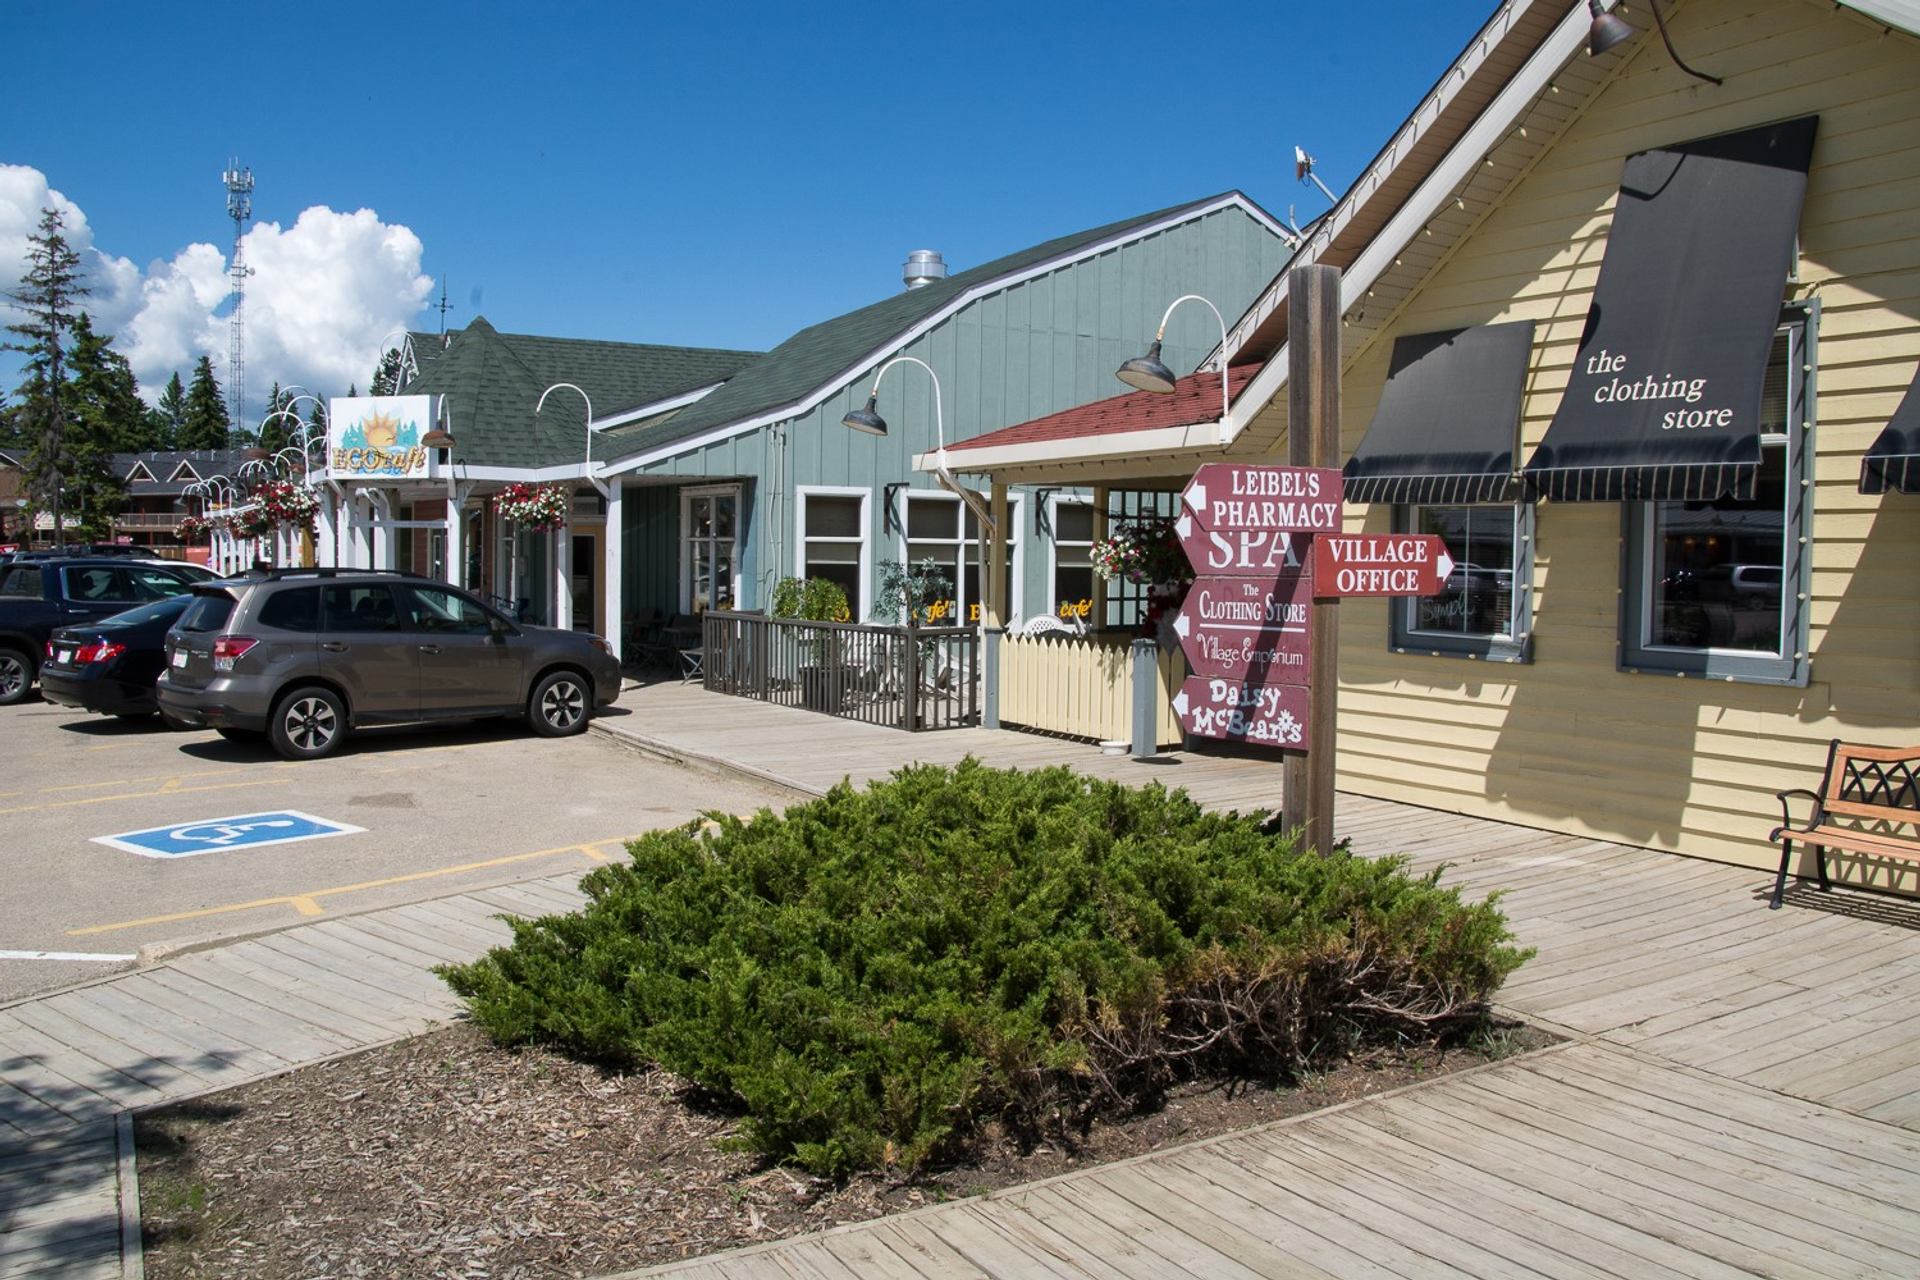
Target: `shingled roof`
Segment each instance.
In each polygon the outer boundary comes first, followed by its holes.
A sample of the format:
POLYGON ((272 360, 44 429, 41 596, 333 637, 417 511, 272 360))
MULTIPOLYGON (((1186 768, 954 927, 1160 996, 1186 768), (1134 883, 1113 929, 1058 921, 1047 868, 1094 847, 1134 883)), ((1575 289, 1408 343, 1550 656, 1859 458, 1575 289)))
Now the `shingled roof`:
POLYGON ((712 431, 769 417, 787 409, 802 413, 809 397, 839 384, 864 361, 888 349, 909 332, 977 288, 1075 254, 1136 231, 1241 195, 1237 191, 1223 193, 1050 240, 958 273, 934 283, 897 293, 864 307, 799 331, 718 390, 668 417, 608 430, 596 441, 595 458, 609 462, 662 449, 712 431))
POLYGON ((454 460, 472 465, 535 468, 581 461, 586 442, 585 405, 571 392, 555 393, 535 421, 534 408, 544 390, 558 381, 578 384, 592 397, 595 418, 604 418, 722 383, 759 359, 759 352, 664 346, 501 333, 479 316, 441 347, 438 335, 412 334, 421 373, 405 386, 405 393, 447 397, 449 426, 456 440, 454 460))
POLYGON ((232 476, 247 459, 247 450, 239 449, 214 450, 126 452, 110 454, 109 467, 113 474, 124 483, 129 497, 178 496, 195 480, 180 470, 183 463, 194 477, 232 476), (137 468, 143 468, 152 481, 137 479, 137 468))

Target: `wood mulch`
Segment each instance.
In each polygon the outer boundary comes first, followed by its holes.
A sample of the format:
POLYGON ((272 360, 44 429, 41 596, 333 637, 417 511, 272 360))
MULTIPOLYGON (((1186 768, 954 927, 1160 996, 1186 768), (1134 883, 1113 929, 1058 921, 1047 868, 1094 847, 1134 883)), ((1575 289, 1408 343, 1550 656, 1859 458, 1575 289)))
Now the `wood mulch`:
POLYGON ((911 1180, 868 1174, 837 1185, 721 1148, 736 1120, 695 1100, 680 1081, 661 1072, 612 1073, 547 1051, 500 1051, 470 1025, 460 1025, 148 1114, 136 1126, 147 1275, 154 1277, 455 1277, 464 1280, 596 1275, 761 1242, 1026 1182, 1310 1111, 1551 1043, 1549 1034, 1514 1024, 1499 1029, 1484 1049, 1406 1055, 1344 1065, 1289 1090, 1196 1084, 1180 1089, 1159 1110, 1095 1127, 1074 1141, 1023 1149, 1004 1136, 989 1136, 970 1163, 911 1180))

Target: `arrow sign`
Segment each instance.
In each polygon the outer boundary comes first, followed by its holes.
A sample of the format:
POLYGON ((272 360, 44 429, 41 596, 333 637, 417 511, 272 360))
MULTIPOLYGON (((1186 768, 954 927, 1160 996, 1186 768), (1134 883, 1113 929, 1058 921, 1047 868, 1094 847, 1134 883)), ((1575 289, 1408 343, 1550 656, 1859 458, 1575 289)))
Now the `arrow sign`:
POLYGON ((1255 743, 1267 746, 1304 750, 1309 697, 1306 686, 1250 683, 1189 675, 1171 703, 1184 728, 1195 736, 1255 743))
POLYGON ((1307 535, 1270 530, 1212 531, 1199 524, 1189 512, 1183 512, 1174 523, 1184 552, 1197 574, 1271 577, 1284 573, 1301 573, 1306 567, 1303 557, 1307 535))
POLYGON ((1338 532, 1342 527, 1344 480, 1339 469, 1220 463, 1202 465, 1181 495, 1186 508, 1200 527, 1213 532, 1338 532))
POLYGON ((1198 675, 1259 683, 1305 683, 1308 666, 1311 587, 1304 575, 1295 573, 1272 578, 1198 578, 1190 588, 1173 626, 1192 671, 1198 675))
POLYGON ((1455 567, 1440 536, 1411 534, 1361 535, 1332 534, 1315 538, 1312 550, 1314 594, 1325 597, 1396 596, 1425 596, 1441 594, 1455 567))

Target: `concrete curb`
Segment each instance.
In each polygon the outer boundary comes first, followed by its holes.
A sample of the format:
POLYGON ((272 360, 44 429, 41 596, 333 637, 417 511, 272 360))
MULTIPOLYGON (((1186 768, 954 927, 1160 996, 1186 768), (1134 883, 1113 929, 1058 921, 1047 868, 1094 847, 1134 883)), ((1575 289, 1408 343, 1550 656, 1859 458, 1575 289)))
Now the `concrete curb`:
POLYGON ((680 766, 697 768, 735 778, 774 786, 810 797, 823 796, 825 791, 780 774, 707 753, 675 745, 663 739, 592 720, 588 723, 590 732, 638 754, 680 766))

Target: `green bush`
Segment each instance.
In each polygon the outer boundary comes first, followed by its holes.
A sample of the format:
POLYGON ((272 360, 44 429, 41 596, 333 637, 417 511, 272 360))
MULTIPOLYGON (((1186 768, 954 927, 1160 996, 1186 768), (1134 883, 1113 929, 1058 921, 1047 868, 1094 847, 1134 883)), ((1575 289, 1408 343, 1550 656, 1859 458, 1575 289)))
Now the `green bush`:
POLYGON ((1478 1026, 1499 983, 1524 960, 1494 904, 1470 904, 1395 861, 1305 854, 1253 816, 1206 814, 1183 793, 1087 780, 1062 767, 1033 772, 993 770, 970 760, 953 769, 914 765, 861 792, 843 783, 821 799, 744 821, 728 816, 633 841, 630 860, 587 875, 588 905, 576 914, 515 923, 513 944, 443 974, 497 1041, 548 1043, 609 1064, 655 1063, 739 1103, 746 1146, 822 1173, 952 1158, 983 1121, 997 1118, 1029 1133, 1149 1101, 1171 1082, 1203 1073, 1278 1079, 1369 1044, 1433 1041, 1478 1026))
POLYGON ((842 587, 828 579, 786 577, 777 582, 772 593, 770 613, 772 617, 817 621, 842 622, 850 619, 849 601, 842 587))

